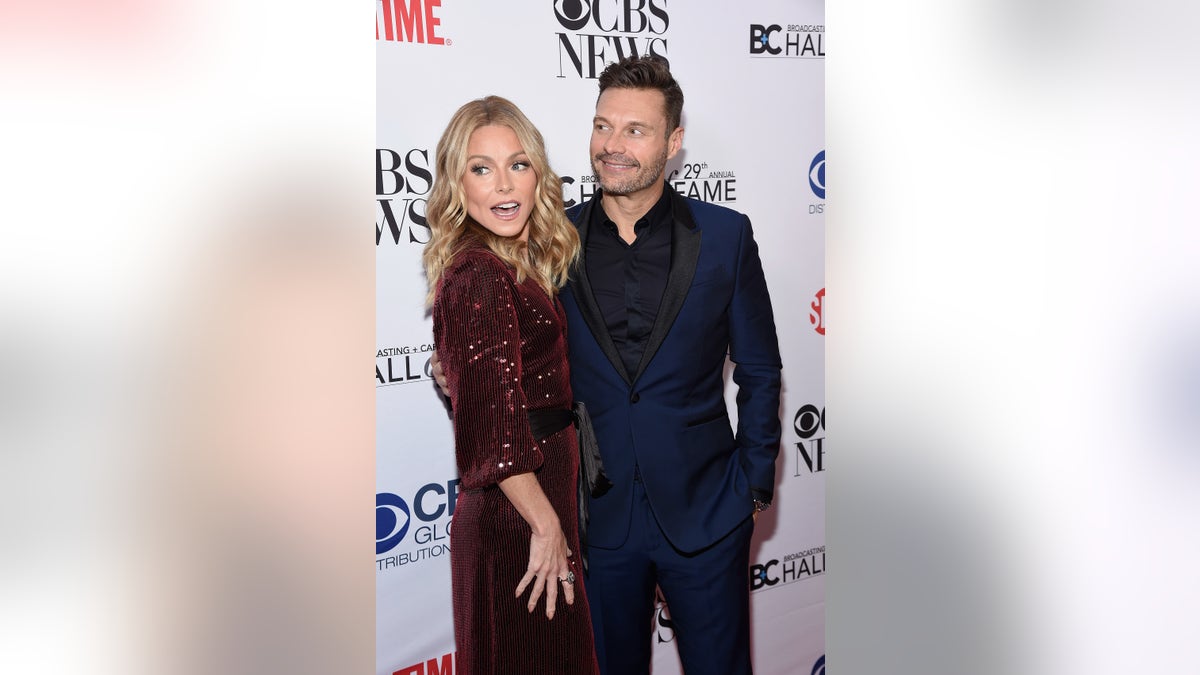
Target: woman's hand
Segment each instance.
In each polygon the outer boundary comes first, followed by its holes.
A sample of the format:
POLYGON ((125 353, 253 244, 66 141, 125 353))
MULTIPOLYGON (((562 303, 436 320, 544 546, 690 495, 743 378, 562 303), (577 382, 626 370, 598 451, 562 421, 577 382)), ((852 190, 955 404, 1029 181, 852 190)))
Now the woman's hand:
POLYGON ((439 358, 435 349, 431 354, 431 371, 436 383, 443 395, 449 398, 450 394, 448 387, 448 381, 439 358))
POLYGON ((531 587, 527 608, 530 613, 534 611, 544 592, 546 599, 546 615, 551 620, 555 613, 560 584, 567 604, 573 604, 575 576, 569 548, 558 517, 532 473, 525 473, 509 477, 499 482, 500 488, 529 525, 531 530, 529 562, 525 573, 515 590, 515 596, 519 597, 531 587))
POLYGON ((532 587, 527 607, 529 613, 534 611, 544 590, 546 600, 546 614, 548 619, 552 619, 556 610, 558 593, 560 585, 567 604, 571 606, 574 602, 574 575, 572 569, 571 553, 561 528, 557 527, 548 536, 533 532, 530 541, 530 558, 526 573, 518 585, 515 594, 519 598, 532 583, 532 587))

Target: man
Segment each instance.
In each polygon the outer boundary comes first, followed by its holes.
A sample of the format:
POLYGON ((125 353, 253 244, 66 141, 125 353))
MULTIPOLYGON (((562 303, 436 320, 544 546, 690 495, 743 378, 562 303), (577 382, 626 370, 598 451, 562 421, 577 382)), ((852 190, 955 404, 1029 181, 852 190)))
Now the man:
POLYGON ((682 197, 665 185, 664 166, 682 148, 682 91, 662 59, 642 56, 613 63, 601 75, 590 146, 591 163, 601 189, 594 198, 567 211, 583 241, 582 262, 562 298, 566 309, 573 394, 591 413, 605 468, 615 487, 590 502, 588 591, 602 674, 648 673, 651 647, 648 625, 653 609, 655 584, 662 589, 674 622, 681 660, 687 675, 750 673, 747 569, 753 514, 771 504, 781 432, 778 415, 781 365, 770 299, 748 218, 729 209, 682 197), (733 380, 738 386, 738 430, 733 436, 723 395, 726 352, 734 363, 733 380))
POLYGON ((651 657, 650 627, 657 584, 670 608, 685 673, 750 674, 748 560, 754 517, 771 503, 781 431, 778 415, 781 365, 770 299, 748 217, 733 210, 682 197, 665 185, 664 166, 681 148, 684 132, 680 124, 683 94, 664 61, 650 56, 620 60, 602 72, 590 144, 591 164, 601 188, 594 198, 567 211, 578 228, 583 246, 582 259, 561 297, 565 307, 573 394, 590 411, 611 490, 589 502, 587 589, 601 672, 610 675, 648 674, 651 657), (723 397, 725 354, 734 362, 733 381, 737 384, 738 429, 734 436, 723 397))

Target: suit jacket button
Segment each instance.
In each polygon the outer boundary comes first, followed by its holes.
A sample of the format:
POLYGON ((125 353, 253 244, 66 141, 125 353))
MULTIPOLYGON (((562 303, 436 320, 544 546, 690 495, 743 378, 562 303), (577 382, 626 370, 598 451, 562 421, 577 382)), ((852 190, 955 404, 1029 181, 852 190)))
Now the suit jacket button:
POLYGON ((640 400, 639 394, 635 392, 631 395, 630 400, 632 403, 636 403, 640 400))

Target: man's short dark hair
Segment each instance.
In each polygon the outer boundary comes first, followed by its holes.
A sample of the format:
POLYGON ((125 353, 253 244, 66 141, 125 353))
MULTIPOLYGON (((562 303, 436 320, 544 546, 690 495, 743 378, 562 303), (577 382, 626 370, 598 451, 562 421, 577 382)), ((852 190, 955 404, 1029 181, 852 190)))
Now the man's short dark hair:
POLYGON ((681 88, 670 72, 668 61, 652 54, 621 59, 608 65, 599 76, 599 94, 610 88, 651 89, 661 91, 665 99, 665 109, 667 124, 666 134, 668 135, 680 126, 684 97, 681 88))

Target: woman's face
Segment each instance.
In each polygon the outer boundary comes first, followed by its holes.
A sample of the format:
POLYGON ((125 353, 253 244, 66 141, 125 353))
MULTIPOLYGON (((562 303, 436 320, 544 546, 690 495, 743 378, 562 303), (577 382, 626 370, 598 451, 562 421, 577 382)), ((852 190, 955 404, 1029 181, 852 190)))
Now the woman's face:
POLYGON ((505 125, 487 125, 474 130, 468 141, 466 170, 461 178, 466 194, 466 209, 469 216, 492 233, 504 237, 516 237, 523 242, 528 240, 528 220, 534 204, 534 194, 538 178, 514 131, 505 125))

